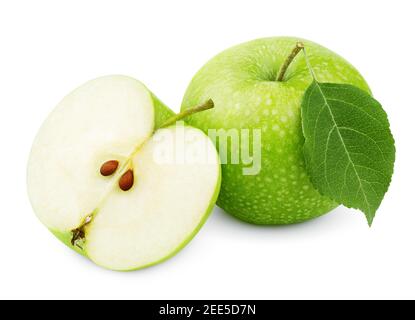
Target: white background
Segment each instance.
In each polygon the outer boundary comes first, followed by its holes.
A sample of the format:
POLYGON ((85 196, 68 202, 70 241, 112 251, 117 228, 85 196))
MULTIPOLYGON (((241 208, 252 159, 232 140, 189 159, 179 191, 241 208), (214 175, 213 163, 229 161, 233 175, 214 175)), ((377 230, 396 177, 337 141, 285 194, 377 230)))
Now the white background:
POLYGON ((0 142, 0 298, 83 298, 186 299, 225 298, 229 299, 326 298, 415 298, 415 250, 414 169, 415 69, 414 20, 415 6, 413 1, 278 1, 274 0, 144 1, 61 1, 51 0, 23 1, 1 1, 0 8, 0 142), (178 112, 184 91, 193 74, 212 56, 230 46, 255 38, 280 35, 293 35, 316 41, 342 55, 359 69, 388 113, 397 143, 396 171, 390 190, 377 214, 372 228, 368 228, 363 214, 342 208, 316 220, 300 225, 281 227, 259 227, 242 223, 216 209, 198 236, 178 255, 164 264, 134 273, 117 273, 101 269, 62 245, 37 220, 27 199, 25 182, 26 164, 32 141, 43 120, 64 95, 85 81, 101 75, 120 73, 139 78, 168 105, 178 112))

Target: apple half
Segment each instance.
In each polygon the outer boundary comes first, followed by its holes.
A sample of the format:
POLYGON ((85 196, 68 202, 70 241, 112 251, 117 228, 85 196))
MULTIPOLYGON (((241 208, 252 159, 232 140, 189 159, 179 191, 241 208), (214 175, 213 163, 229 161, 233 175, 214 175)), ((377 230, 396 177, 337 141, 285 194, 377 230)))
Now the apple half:
POLYGON ((75 90, 63 99, 42 126, 34 142, 28 165, 28 190, 31 203, 39 219, 64 243, 102 267, 118 271, 136 270, 162 262, 172 256, 187 244, 202 226, 215 204, 220 188, 220 162, 215 148, 206 135, 198 129, 175 122, 180 118, 160 102, 141 82, 127 76, 106 76, 88 82, 75 90))

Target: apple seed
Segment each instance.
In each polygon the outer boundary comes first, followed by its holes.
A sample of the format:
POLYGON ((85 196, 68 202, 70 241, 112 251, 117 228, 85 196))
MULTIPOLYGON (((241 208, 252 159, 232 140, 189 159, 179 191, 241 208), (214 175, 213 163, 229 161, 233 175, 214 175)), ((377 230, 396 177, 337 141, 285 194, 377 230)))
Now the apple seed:
POLYGON ((132 187, 134 183, 134 174, 132 169, 130 169, 124 173, 121 177, 119 181, 119 186, 121 190, 126 191, 130 190, 132 187))
POLYGON ((105 176, 109 176, 113 174, 117 170, 119 163, 119 162, 115 160, 111 160, 106 162, 101 166, 100 171, 101 175, 105 176))

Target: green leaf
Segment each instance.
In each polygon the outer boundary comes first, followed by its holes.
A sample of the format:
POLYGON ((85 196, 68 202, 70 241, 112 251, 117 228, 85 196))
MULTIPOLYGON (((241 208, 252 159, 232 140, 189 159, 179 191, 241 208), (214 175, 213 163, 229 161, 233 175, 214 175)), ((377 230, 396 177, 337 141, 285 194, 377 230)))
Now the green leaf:
POLYGON ((358 88, 351 85, 324 83, 314 81, 307 90, 304 96, 302 104, 302 119, 303 131, 305 138, 304 151, 306 167, 313 184, 320 193, 348 207, 359 209, 364 212, 370 226, 390 184, 395 160, 395 150, 394 141, 386 114, 379 103, 367 93, 358 88))

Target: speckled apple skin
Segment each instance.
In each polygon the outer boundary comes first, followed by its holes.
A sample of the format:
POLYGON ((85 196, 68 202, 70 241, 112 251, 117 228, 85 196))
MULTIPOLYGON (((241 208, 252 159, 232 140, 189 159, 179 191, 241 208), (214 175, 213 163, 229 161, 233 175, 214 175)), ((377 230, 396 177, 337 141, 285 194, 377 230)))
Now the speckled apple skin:
POLYGON ((344 83, 354 85, 370 93, 368 85, 356 69, 339 55, 315 43, 302 39, 287 37, 276 37, 256 40, 238 45, 221 53, 208 62, 194 77, 185 94, 182 105, 182 110, 192 107, 212 98, 215 104, 215 109, 191 116, 188 120, 190 124, 203 130, 207 133, 209 129, 260 129, 262 133, 262 169, 258 175, 248 176, 242 174, 243 164, 222 164, 223 179, 218 205, 230 214, 247 222, 257 224, 289 224, 302 222, 322 215, 335 208, 337 204, 328 198, 321 196, 311 183, 306 171, 303 156, 303 140, 300 105, 305 91, 312 81, 304 56, 301 52, 292 63, 288 69, 283 82, 275 81, 279 69, 298 41, 303 41, 310 61, 319 82, 344 83))

